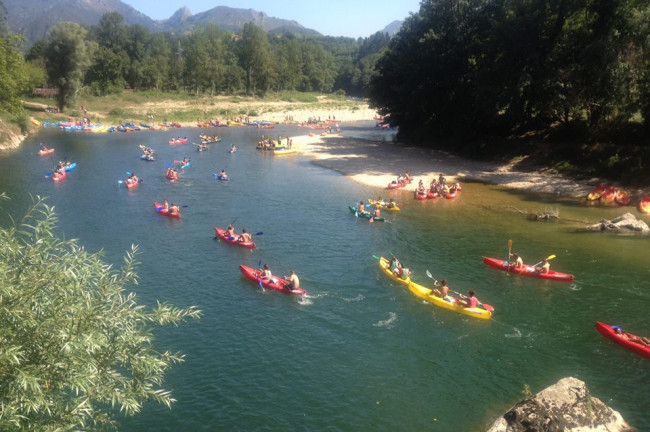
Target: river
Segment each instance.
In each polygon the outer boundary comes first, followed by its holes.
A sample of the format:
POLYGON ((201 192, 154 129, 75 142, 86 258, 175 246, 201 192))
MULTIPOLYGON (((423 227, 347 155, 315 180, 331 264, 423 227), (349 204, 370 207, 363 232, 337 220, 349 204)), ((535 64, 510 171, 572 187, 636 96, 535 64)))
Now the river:
MULTIPOLYGON (((171 146, 166 143, 171 136, 185 136, 198 143, 198 129, 112 134, 67 133, 48 128, 0 158, 0 188, 13 198, 1 205, 16 218, 31 203, 30 194, 45 196, 60 217, 59 234, 76 239, 89 251, 104 251, 106 261, 118 265, 131 244, 139 244, 140 284, 132 288, 141 304, 154 305, 157 299, 183 307, 195 305, 205 313, 201 320, 157 331, 156 347, 185 353, 186 361, 170 370, 165 383, 177 400, 171 410, 149 402, 137 416, 121 420, 122 431, 250 431, 257 430, 424 431, 480 431, 523 397, 524 390, 538 391, 569 375, 585 381, 592 394, 619 411, 635 428, 650 430, 650 362, 608 341, 593 329, 596 321, 617 324, 634 333, 650 336, 649 317, 650 238, 581 232, 584 222, 623 214, 623 209, 604 209, 479 183, 466 183, 458 199, 416 202, 411 192, 379 190, 350 181, 339 173, 320 168, 301 155, 277 157, 254 149, 261 131, 242 127, 208 130, 222 135, 222 142, 199 154, 191 144, 171 146), (413 272, 413 279, 430 287, 427 269, 438 279, 446 278, 452 289, 464 292, 474 288, 479 299, 496 308, 492 321, 477 320, 426 304, 381 274, 374 256, 397 255, 413 272), (510 238, 516 251, 530 264, 554 253, 552 269, 577 275, 572 284, 519 277, 484 266, 482 256, 506 258, 510 238), (242 277, 238 265, 256 266, 265 262, 280 276, 295 268, 308 295, 303 299, 265 290, 242 277), (380 195, 393 197, 404 206, 401 214, 387 215, 388 223, 370 223, 349 213, 347 205, 380 195), (252 251, 214 241, 214 227, 232 223, 253 233, 259 249, 252 251), (79 166, 60 184, 43 176, 52 169, 55 158, 76 161, 79 166), (165 164, 189 156, 193 161, 175 184, 164 178, 165 164), (183 205, 180 221, 159 216, 152 202, 165 200, 183 205), (533 222, 520 212, 558 209, 561 219, 554 222, 533 222), (156 149, 157 162, 140 161, 140 143, 156 149), (120 183, 130 171, 144 180, 130 191, 120 183), (37 156, 40 142, 56 148, 54 158, 37 156), (230 182, 215 181, 211 174, 226 169, 230 182), (228 153, 231 142, 239 148, 235 154, 228 153)), ((342 129, 357 137, 372 136, 372 124, 342 129)), ((281 126, 272 135, 293 136, 302 133, 294 126, 281 126)))

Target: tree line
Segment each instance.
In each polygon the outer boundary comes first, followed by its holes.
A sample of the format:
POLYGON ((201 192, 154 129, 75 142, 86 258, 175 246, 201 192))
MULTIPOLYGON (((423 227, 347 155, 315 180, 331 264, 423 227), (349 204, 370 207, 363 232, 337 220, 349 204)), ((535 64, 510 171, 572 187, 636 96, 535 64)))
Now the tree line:
POLYGON ((46 39, 36 41, 27 51, 23 59, 19 59, 20 45, 18 38, 5 31, 1 41, 14 39, 12 47, 14 56, 24 64, 23 70, 15 75, 19 77, 31 77, 27 85, 15 90, 17 96, 36 86, 50 86, 58 88, 57 104, 60 109, 71 106, 75 97, 83 90, 95 95, 116 94, 126 89, 177 92, 200 95, 231 94, 264 95, 268 92, 292 91, 330 93, 337 91, 356 96, 364 96, 374 70, 374 65, 391 38, 381 31, 368 38, 309 37, 287 33, 271 35, 252 23, 246 23, 240 33, 225 31, 213 25, 197 27, 187 34, 155 33, 140 25, 126 25, 122 16, 115 11, 104 15, 97 25, 89 27, 70 22, 60 22, 50 30, 46 39))
POLYGON ((424 0, 419 11, 408 18, 379 61, 371 83, 370 97, 373 105, 389 117, 391 125, 399 127, 401 136, 416 139, 433 136, 475 135, 480 136, 510 136, 536 130, 568 130, 611 131, 624 125, 650 123, 650 9, 647 2, 638 0, 424 0))

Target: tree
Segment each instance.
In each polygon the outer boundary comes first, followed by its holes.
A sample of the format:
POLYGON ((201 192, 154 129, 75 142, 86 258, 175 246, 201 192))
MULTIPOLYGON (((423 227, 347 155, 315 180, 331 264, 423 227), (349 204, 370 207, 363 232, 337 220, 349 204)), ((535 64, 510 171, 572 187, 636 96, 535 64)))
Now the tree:
POLYGON ((36 85, 44 82, 44 75, 39 67, 30 63, 25 62, 23 55, 20 50, 22 39, 20 36, 9 33, 0 37, 0 105, 2 110, 15 115, 23 114, 23 109, 20 97, 36 85))
POLYGON ((87 30, 78 24, 69 22, 61 22, 51 29, 48 37, 49 41, 47 50, 46 67, 49 79, 52 84, 59 88, 59 92, 56 98, 58 107, 62 110, 73 102, 83 83, 85 73, 90 66, 95 46, 86 40, 87 30))
POLYGON ((246 93, 251 95, 251 91, 260 91, 264 92, 269 89, 273 72, 270 45, 266 34, 262 29, 251 22, 244 25, 238 51, 240 63, 246 74, 246 93))
POLYGON ((165 372, 173 365, 184 360, 179 353, 157 352, 152 344, 153 326, 176 325, 190 318, 198 318, 201 312, 193 308, 181 309, 162 303, 150 310, 137 304, 135 294, 126 292, 124 288, 137 283, 134 258, 136 248, 126 254, 124 266, 118 272, 102 261, 101 255, 88 253, 73 240, 62 240, 55 236, 56 218, 51 208, 39 198, 18 225, 0 229, 0 430, 42 431, 93 430, 114 426, 118 411, 130 416, 140 410, 143 403, 151 400, 170 406, 174 401, 169 390, 161 388, 165 372))

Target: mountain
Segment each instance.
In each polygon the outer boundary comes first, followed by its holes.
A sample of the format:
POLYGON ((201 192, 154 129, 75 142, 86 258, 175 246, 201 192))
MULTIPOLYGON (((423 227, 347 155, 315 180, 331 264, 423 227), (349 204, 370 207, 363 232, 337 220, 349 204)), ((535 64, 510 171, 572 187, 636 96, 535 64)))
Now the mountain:
POLYGON ((391 37, 397 34, 399 31, 404 21, 402 20, 395 20, 389 24, 382 30, 380 30, 380 32, 387 33, 391 37))
POLYGON ((193 15, 187 7, 180 8, 168 20, 156 21, 145 15, 119 0, 1 0, 0 5, 5 5, 9 25, 12 32, 25 35, 28 47, 37 40, 45 38, 49 29, 59 22, 69 21, 88 26, 96 25, 105 13, 118 11, 124 18, 125 25, 140 24, 153 31, 184 33, 191 31, 195 26, 214 24, 225 30, 240 31, 245 23, 251 22, 271 33, 286 31, 306 35, 321 35, 317 31, 305 28, 296 21, 270 17, 266 13, 253 10, 218 6, 210 10, 193 15))
POLYGON ((196 26, 202 26, 208 24, 214 24, 222 29, 236 32, 240 31, 245 24, 250 22, 270 33, 274 33, 286 31, 298 34, 318 36, 321 34, 314 30, 305 28, 296 21, 270 17, 265 13, 250 9, 231 8, 224 6, 218 6, 207 11, 199 13, 195 15, 191 14, 187 8, 179 9, 170 19, 160 22, 161 30, 172 32, 184 32, 189 31, 196 26))
POLYGON ((7 11, 8 21, 12 32, 21 34, 25 36, 29 46, 37 40, 45 38, 49 29, 59 22, 64 21, 69 21, 89 26, 98 23, 104 13, 116 11, 124 17, 125 23, 129 25, 140 24, 148 28, 154 29, 156 25, 155 21, 119 0, 2 0, 7 11))

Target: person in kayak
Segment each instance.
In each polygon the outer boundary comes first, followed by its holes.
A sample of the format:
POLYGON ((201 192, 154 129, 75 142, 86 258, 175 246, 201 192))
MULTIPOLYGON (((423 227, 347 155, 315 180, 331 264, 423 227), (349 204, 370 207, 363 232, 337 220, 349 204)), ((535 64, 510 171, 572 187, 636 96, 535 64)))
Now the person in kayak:
POLYGON ((396 257, 393 256, 393 257, 390 262, 389 267, 391 272, 395 274, 398 268, 402 266, 401 265, 396 257))
POLYGON ((449 289, 446 279, 442 279, 439 283, 436 279, 436 281, 434 281, 434 285, 441 288, 438 289, 435 288, 431 291, 437 296, 444 299, 448 297, 449 289))
POLYGON ((643 337, 641 337, 624 332, 620 327, 616 326, 611 327, 618 336, 628 340, 645 346, 650 347, 650 339, 643 337))
POLYGON ((358 204, 356 209, 357 213, 361 214, 365 214, 368 213, 365 208, 363 201, 359 201, 359 204, 358 204))
POLYGON ((394 208, 396 207, 396 203, 395 203, 394 199, 391 198, 389 202, 386 205, 387 208, 394 208))
POLYGON ((375 218, 380 218, 381 216, 381 212, 379 207, 376 207, 373 212, 372 217, 375 218))
POLYGON ((168 211, 169 209, 169 204, 167 200, 165 198, 163 205, 163 209, 168 211))
POLYGON ((223 178, 225 178, 223 179, 228 178, 228 177, 225 170, 222 169, 219 175, 219 177, 223 178))
POLYGON ((260 269, 260 279, 264 281, 271 281, 272 279, 272 273, 268 264, 264 264, 262 269, 260 269))
POLYGON ((242 229, 242 232, 238 239, 239 242, 250 242, 252 239, 252 237, 250 233, 249 233, 244 229, 242 229))
POLYGON ((417 190, 418 194, 424 194, 426 193, 426 189, 424 185, 422 180, 420 180, 418 185, 417 190))
POLYGON ((231 224, 229 224, 227 228, 228 237, 234 237, 235 233, 235 229, 233 225, 231 224))
MULTIPOLYGON (((298 277, 295 271, 291 269, 290 274, 288 278, 289 284, 288 288, 292 290, 300 289, 300 282, 298 277)), ((286 275, 284 278, 287 279, 286 275)))
POLYGON ((168 214, 172 215, 173 214, 178 214, 179 212, 179 206, 178 206, 173 203, 172 203, 168 210, 168 214))
POLYGON ((465 308, 473 308, 477 307, 478 303, 478 299, 475 296, 475 292, 472 290, 470 290, 467 297, 458 300, 458 304, 462 305, 465 308))
POLYGON ((509 265, 511 268, 522 269, 523 269, 524 265, 523 260, 517 253, 513 253, 510 255, 514 258, 515 262, 510 262, 509 265))
POLYGON ((536 266, 535 268, 536 272, 540 273, 541 274, 548 274, 550 270, 550 264, 548 260, 547 259, 543 259, 540 266, 536 266))

